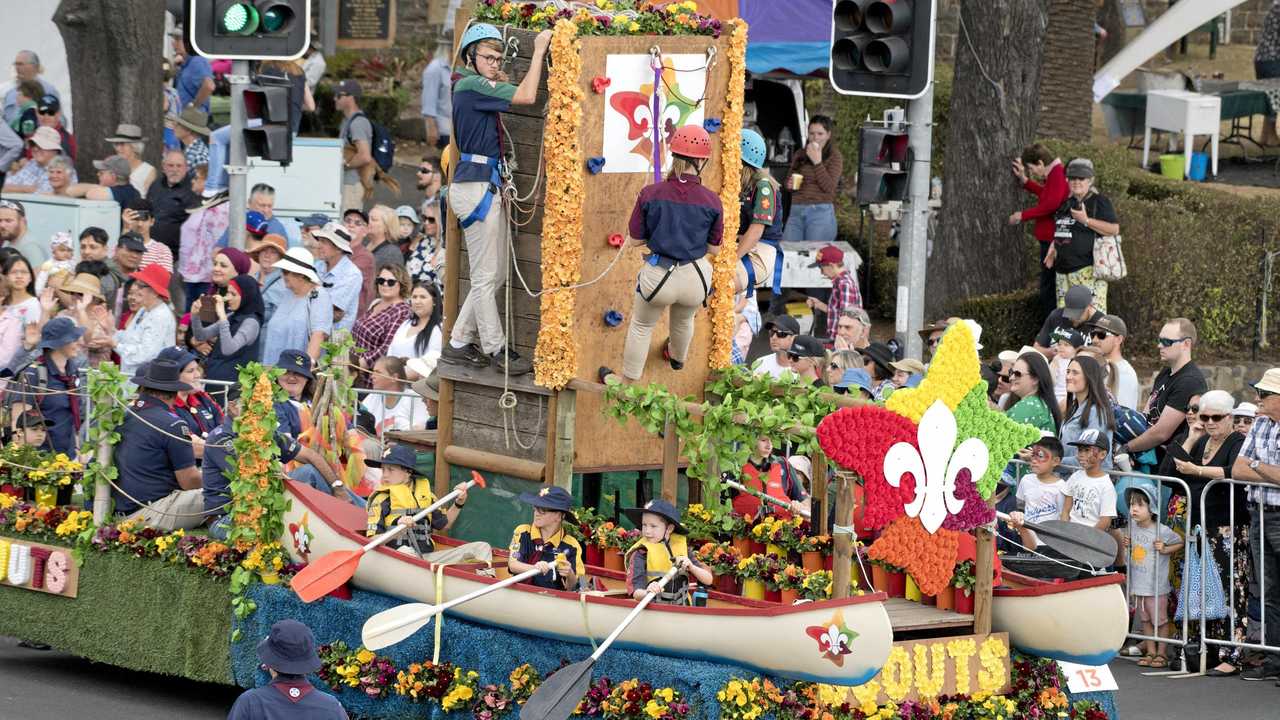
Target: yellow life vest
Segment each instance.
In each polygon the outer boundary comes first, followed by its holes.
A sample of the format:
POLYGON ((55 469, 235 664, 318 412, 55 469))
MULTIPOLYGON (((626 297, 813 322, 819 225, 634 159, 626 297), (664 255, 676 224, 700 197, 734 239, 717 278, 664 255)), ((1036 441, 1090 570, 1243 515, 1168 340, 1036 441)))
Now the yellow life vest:
MULTIPOLYGON (((645 570, 646 583, 660 580, 673 565, 672 561, 673 557, 688 556, 687 538, 683 535, 673 533, 666 543, 659 542, 655 543, 642 539, 637 542, 627 551, 628 558, 627 567, 631 568, 631 559, 637 550, 644 548, 646 565, 645 570)), ((690 604, 688 589, 689 581, 687 575, 676 575, 664 588, 655 601, 670 604, 690 604)), ((632 576, 628 571, 629 584, 632 576)))
MULTIPOLYGON (((367 536, 373 536, 392 528, 400 516, 416 514, 436 501, 429 478, 417 477, 410 482, 384 486, 373 493, 367 502, 368 514, 367 536)), ((413 530, 401 537, 402 542, 392 541, 397 545, 408 543, 414 544, 423 552, 429 552, 433 546, 431 535, 433 517, 429 517, 414 526, 413 530)))

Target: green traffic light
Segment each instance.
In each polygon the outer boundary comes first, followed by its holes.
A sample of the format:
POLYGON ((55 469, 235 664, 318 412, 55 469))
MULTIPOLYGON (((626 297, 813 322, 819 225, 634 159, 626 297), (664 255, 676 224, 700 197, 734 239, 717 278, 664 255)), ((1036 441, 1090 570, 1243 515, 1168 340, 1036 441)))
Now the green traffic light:
POLYGON ((224 30, 230 34, 250 35, 257 31, 260 23, 260 16, 256 8, 244 1, 230 6, 224 11, 221 23, 224 30))

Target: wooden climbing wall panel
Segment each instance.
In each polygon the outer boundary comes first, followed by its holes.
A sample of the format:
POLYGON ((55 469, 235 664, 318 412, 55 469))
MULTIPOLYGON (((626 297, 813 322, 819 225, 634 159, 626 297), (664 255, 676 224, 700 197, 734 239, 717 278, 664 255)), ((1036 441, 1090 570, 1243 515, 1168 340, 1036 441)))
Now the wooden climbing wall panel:
MULTIPOLYGON (((574 333, 579 347, 579 378, 595 381, 599 366, 621 370, 623 348, 635 294, 635 279, 643 261, 640 248, 630 248, 606 274, 618 251, 606 242, 611 233, 624 233, 639 190, 653 181, 652 172, 591 174, 584 169, 585 196, 582 281, 592 284, 577 290, 574 333), (623 323, 613 329, 602 320, 611 309, 623 314, 623 323)), ((536 104, 504 114, 505 141, 515 157, 514 180, 526 212, 516 214, 515 261, 524 282, 512 272, 498 296, 499 311, 505 321, 510 288, 511 346, 532 359, 540 321, 540 300, 529 294, 541 291, 541 225, 545 179, 541 177, 543 116, 546 96, 545 72, 536 104)), ((516 391, 518 402, 514 417, 521 443, 532 446, 528 451, 509 439, 497 401, 504 379, 496 372, 467 373, 467 380, 455 379, 452 442, 461 446, 538 461, 546 459, 546 441, 555 419, 548 410, 549 399, 531 388, 516 391)), ((608 54, 646 54, 656 45, 663 53, 705 55, 709 46, 717 46, 716 60, 707 71, 704 116, 719 119, 728 81, 727 42, 706 37, 587 37, 582 39, 583 123, 579 134, 584 157, 602 156, 605 96, 592 91, 592 78, 605 75, 608 54)), ((574 468, 579 471, 660 466, 663 442, 632 423, 624 427, 603 416, 604 397, 581 392, 577 399, 574 468)), ((661 383, 676 394, 701 398, 708 371, 709 326, 704 309, 696 317, 696 333, 684 371, 674 372, 660 355, 668 333, 666 319, 655 328, 643 382, 661 383)), ((446 283, 456 283, 459 306, 469 290, 467 254, 457 224, 449 223, 447 238, 461 249, 459 264, 447 268, 446 283)), ((517 82, 527 71, 535 33, 509 29, 519 42, 519 51, 506 70, 517 82)), ((713 155, 703 174, 703 184, 717 193, 720 186, 719 135, 713 135, 713 155)), ((467 20, 459 17, 458 37, 467 20)), ((458 375, 443 366, 442 376, 458 375)), ((515 385, 529 385, 532 375, 515 385)))

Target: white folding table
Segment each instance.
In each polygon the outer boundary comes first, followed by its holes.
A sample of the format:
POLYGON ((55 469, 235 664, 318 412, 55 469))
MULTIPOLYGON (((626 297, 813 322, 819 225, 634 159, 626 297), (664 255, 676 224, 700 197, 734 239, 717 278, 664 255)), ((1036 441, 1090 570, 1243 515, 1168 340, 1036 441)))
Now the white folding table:
POLYGON ((1152 90, 1147 95, 1143 151, 1143 168, 1148 166, 1152 129, 1184 133, 1184 176, 1189 175, 1194 147, 1193 139, 1197 135, 1209 135, 1211 139, 1211 172, 1215 177, 1218 173, 1218 159, 1221 107, 1221 97, 1179 90, 1152 90))

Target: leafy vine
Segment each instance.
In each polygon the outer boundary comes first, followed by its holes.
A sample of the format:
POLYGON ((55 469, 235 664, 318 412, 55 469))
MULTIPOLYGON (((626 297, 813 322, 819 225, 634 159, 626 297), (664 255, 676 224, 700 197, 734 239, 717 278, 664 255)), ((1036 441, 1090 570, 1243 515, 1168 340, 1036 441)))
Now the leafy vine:
POLYGON ((104 524, 111 515, 112 505, 110 484, 118 478, 118 471, 111 459, 111 450, 120 440, 119 428, 125 420, 127 378, 115 364, 104 362, 88 372, 88 393, 90 401, 90 411, 87 420, 87 437, 86 448, 94 448, 97 454, 96 461, 87 463, 84 472, 85 487, 94 486, 94 525, 104 524))

